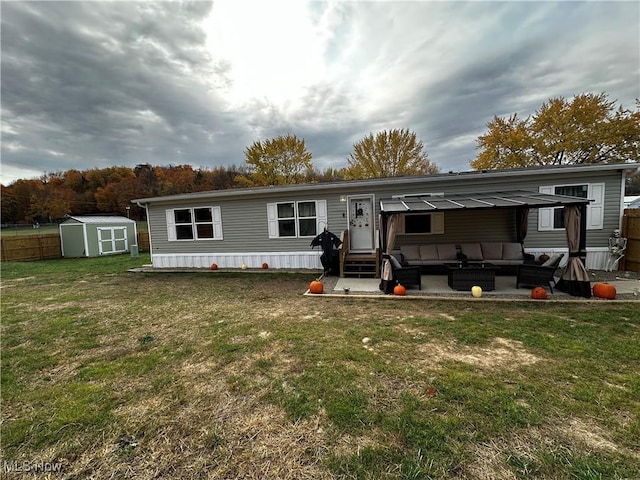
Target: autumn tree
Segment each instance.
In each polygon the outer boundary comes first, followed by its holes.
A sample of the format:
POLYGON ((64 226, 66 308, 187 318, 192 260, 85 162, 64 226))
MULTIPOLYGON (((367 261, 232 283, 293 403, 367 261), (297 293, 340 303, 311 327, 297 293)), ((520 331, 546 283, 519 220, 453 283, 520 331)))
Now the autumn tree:
POLYGON ((341 181, 345 180, 346 169, 344 168, 337 169, 332 167, 327 167, 324 171, 316 173, 316 177, 318 182, 322 183, 323 182, 330 182, 341 181))
POLYGON ((158 187, 158 182, 155 170, 153 166, 147 163, 148 164, 138 164, 134 169, 134 174, 137 180, 137 190, 140 197, 152 197, 157 195, 158 187))
POLYGON ((31 200, 40 193, 42 186, 41 180, 31 179, 19 179, 3 190, 3 195, 2 199, 3 221, 14 222, 27 222, 31 223, 35 220, 32 215, 31 200), (14 207, 12 210, 13 217, 8 217, 8 212, 4 212, 4 207, 5 195, 10 195, 14 207))
POLYGON ((94 194, 95 192, 89 188, 87 180, 85 176, 85 172, 73 169, 63 172, 62 177, 65 188, 70 189, 70 214, 77 214, 97 213, 98 209, 94 194))
POLYGON ((18 217, 18 205, 15 196, 13 187, 6 187, 0 184, 0 195, 2 208, 0 210, 0 220, 3 224, 16 222, 18 217))
POLYGON ((544 103, 532 116, 523 119, 514 114, 506 119, 495 116, 487 125, 489 131, 477 139, 478 156, 471 163, 472 168, 479 170, 551 165, 594 163, 605 162, 618 163, 637 159, 640 152, 640 105, 636 100, 636 110, 632 111, 618 107, 603 94, 579 94, 571 100, 553 98, 544 103))
POLYGON ((192 192, 196 173, 190 165, 180 165, 172 166, 156 169, 156 176, 158 184, 158 195, 168 195, 192 192))
POLYGON ((395 129, 380 132, 375 135, 371 133, 354 145, 354 152, 349 155, 345 175, 346 179, 358 179, 437 174, 439 168, 429 161, 422 142, 416 139, 416 133, 403 129, 395 129))
POLYGON ((104 213, 120 214, 123 215, 127 213, 127 207, 131 207, 131 200, 137 197, 136 186, 137 186, 135 178, 124 178, 119 181, 108 183, 105 187, 101 187, 94 193, 99 210, 104 213))
MULTIPOLYGON (((7 186, 0 186, 2 205, 1 214, 3 223, 43 222, 60 221, 68 214, 77 215, 104 213, 130 214, 132 218, 143 218, 144 210, 130 203, 132 199, 210 190, 218 190, 260 185, 254 177, 255 172, 246 165, 195 169, 189 165, 153 166, 149 164, 139 164, 134 169, 127 167, 108 167, 100 169, 76 170, 45 174, 38 179, 18 180, 7 186)), ((288 182, 333 181, 339 179, 342 171, 329 169, 322 174, 311 168, 309 161, 296 172, 287 166, 288 155, 283 155, 284 160, 275 181, 281 183, 288 182)))
POLYGON ((74 197, 73 191, 65 183, 63 173, 46 173, 40 177, 40 183, 36 189, 32 192, 28 202, 30 206, 28 216, 36 220, 50 222, 54 219, 63 217, 71 212, 71 204, 74 197))
POLYGON ((299 139, 294 135, 286 135, 263 141, 257 141, 245 149, 245 161, 250 173, 245 182, 246 186, 257 185, 279 185, 301 183, 308 179, 308 173, 313 171, 312 154, 307 150, 303 139, 299 139))

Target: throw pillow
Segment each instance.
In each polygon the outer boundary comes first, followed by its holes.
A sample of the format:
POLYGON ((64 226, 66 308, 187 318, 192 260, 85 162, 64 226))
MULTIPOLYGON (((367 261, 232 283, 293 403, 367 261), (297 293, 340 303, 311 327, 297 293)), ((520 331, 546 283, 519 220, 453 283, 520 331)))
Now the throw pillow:
POLYGON ((425 245, 420 245, 420 259, 424 261, 434 260, 438 260, 438 252, 435 244, 429 244, 425 245))
POLYGON ((455 244, 438 244, 437 247, 439 260, 457 260, 457 253, 455 244))
POLYGON ((502 260, 503 256, 503 247, 502 242, 489 242, 485 243, 481 243, 482 252, 484 260, 502 260))
POLYGON ((503 260, 523 260, 524 258, 522 250, 522 247, 520 243, 504 243, 503 246, 503 260))
POLYGON ((546 267, 552 266, 564 255, 561 253, 557 253, 552 255, 549 259, 544 262, 541 266, 546 267))
POLYGON ((402 267, 401 263, 397 260, 397 258, 392 255, 390 255, 389 258, 390 262, 391 262, 394 269, 398 269, 402 268, 402 267))

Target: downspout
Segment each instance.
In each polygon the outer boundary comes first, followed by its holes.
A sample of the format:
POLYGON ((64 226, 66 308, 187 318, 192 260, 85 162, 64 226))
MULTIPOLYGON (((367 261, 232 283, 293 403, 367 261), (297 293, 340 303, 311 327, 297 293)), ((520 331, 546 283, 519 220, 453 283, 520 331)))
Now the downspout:
MULTIPOLYGON (((135 222, 133 226, 134 228, 134 241, 136 246, 138 246, 137 228, 137 222, 135 222)), ((127 232, 127 237, 128 235, 128 230, 127 232)), ((128 242, 128 239, 127 240, 128 242)))

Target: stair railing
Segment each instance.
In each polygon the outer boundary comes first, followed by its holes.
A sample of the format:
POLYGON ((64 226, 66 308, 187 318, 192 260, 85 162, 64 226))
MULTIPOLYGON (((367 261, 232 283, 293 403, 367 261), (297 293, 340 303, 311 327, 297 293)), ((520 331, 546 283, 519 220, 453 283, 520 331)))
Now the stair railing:
POLYGON ((380 246, 380 241, 379 230, 376 230, 375 241, 375 278, 380 278, 381 253, 380 246))
POLYGON ((342 242, 341 246, 339 250, 339 263, 340 273, 339 275, 342 279, 344 276, 344 268, 345 260, 349 250, 348 248, 349 240, 349 230, 343 230, 340 238, 342 242))

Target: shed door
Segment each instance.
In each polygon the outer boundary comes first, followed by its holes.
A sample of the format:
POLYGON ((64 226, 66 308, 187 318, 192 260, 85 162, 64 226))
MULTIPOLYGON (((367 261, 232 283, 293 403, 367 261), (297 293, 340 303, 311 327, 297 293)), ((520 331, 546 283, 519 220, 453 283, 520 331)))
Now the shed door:
POLYGON ((98 227, 97 232, 98 232, 99 254, 101 255, 115 253, 123 253, 128 251, 127 228, 125 227, 98 227))

